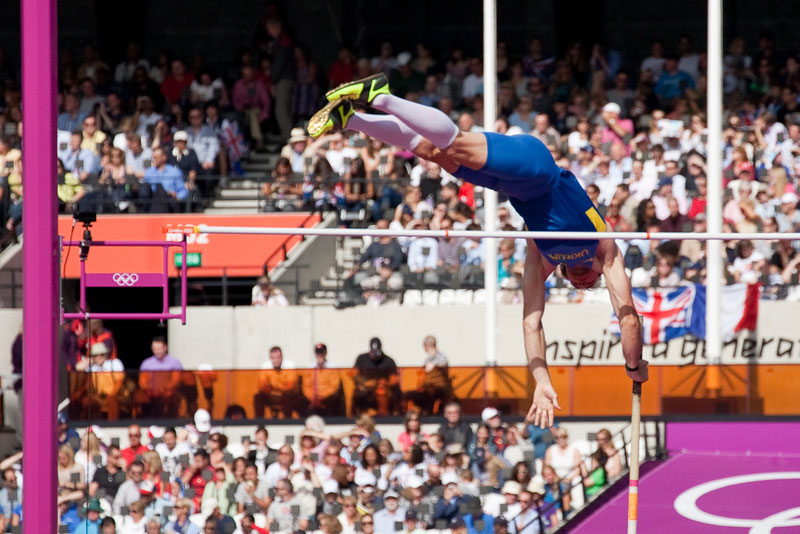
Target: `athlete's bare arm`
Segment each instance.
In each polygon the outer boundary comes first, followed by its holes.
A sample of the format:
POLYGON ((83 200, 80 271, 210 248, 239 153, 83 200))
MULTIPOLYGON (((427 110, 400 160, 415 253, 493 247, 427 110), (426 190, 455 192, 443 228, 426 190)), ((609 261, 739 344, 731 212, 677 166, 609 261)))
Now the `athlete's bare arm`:
POLYGON ((612 239, 600 240, 596 255, 599 261, 609 294, 611 302, 620 324, 622 349, 627 367, 638 369, 634 371, 626 371, 631 379, 638 382, 648 381, 647 361, 641 360, 642 346, 642 333, 638 315, 634 306, 630 281, 625 271, 623 256, 612 239))
POLYGON ((525 420, 545 428, 553 425, 554 409, 561 409, 551 383, 545 353, 546 343, 541 321, 545 305, 545 280, 553 272, 553 266, 543 258, 534 241, 529 239, 527 243, 527 250, 522 284, 523 294, 523 334, 528 366, 536 382, 536 386, 531 407, 525 420))

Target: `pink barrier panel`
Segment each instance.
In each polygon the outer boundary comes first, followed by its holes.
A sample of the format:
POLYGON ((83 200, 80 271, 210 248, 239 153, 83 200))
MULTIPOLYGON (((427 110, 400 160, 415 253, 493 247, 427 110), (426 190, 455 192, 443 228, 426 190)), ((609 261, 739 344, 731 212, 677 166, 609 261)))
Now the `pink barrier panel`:
POLYGON ((161 273, 132 273, 119 272, 115 273, 86 273, 86 287, 162 287, 165 282, 165 275, 161 273))

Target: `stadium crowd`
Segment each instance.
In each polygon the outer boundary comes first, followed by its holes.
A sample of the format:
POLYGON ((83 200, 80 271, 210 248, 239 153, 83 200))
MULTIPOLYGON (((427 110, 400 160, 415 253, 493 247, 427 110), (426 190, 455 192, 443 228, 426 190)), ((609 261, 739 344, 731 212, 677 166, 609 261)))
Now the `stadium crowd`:
MULTIPOLYGON (((301 126, 320 104, 325 89, 379 71, 387 73, 393 93, 444 110, 466 131, 483 128, 483 61, 457 48, 437 58, 425 44, 397 53, 387 41, 371 58, 343 44, 334 63, 322 69, 291 36, 279 18, 271 16, 258 23, 252 48, 242 52, 227 72, 212 72, 198 56, 187 65, 180 57, 161 53, 153 60, 143 57, 137 43, 128 44, 122 63, 107 64, 100 49, 87 44, 78 59, 70 50, 61 50, 59 67, 58 172, 60 206, 104 212, 161 212, 203 208, 203 199, 213 198, 220 176, 232 175, 248 148, 262 151, 271 135, 287 140, 276 165, 261 187, 268 210, 335 209, 343 225, 376 223, 409 228, 479 228, 482 205, 481 190, 454 179, 432 163, 416 159, 408 152, 360 136, 338 133, 310 142, 301 126)), ((610 231, 702 231, 705 227, 706 177, 705 54, 694 49, 690 35, 670 42, 653 41, 649 55, 636 65, 629 58, 644 55, 575 43, 557 58, 540 38, 531 38, 527 49, 512 50, 498 42, 498 132, 534 135, 547 145, 558 165, 572 170, 605 217, 610 231)), ((772 34, 764 32, 754 44, 734 37, 724 57, 724 228, 728 232, 797 230, 800 220, 796 188, 800 164, 800 64, 796 55, 778 53, 772 34)), ((391 289, 399 286, 398 269, 437 279, 456 273, 469 279, 482 264, 482 248, 478 241, 420 240, 399 242, 403 254, 372 258, 366 289, 383 282, 391 289)), ((20 94, 17 74, 5 59, 0 65, 0 177, 1 219, 6 241, 21 230, 22 179, 20 94)), ((645 242, 620 243, 636 285, 671 285, 704 279, 703 243, 645 242)), ((781 297, 784 285, 797 283, 798 242, 738 242, 733 236, 725 248, 728 281, 761 281, 773 288, 766 295, 781 297)), ((524 241, 501 243, 501 284, 517 285, 524 241)), ((501 227, 518 228, 521 222, 511 209, 501 213, 501 227)))
MULTIPOLYGON (((612 434, 604 428, 580 444, 568 442, 568 431, 556 426, 549 430, 505 422, 496 408, 485 408, 477 425, 464 422, 457 401, 446 405, 443 418, 424 431, 417 411, 406 413, 401 434, 394 440, 387 439, 369 415, 361 415, 352 427, 336 434, 328 431, 321 416, 309 416, 298 436, 287 435, 284 443, 271 442, 268 428, 260 427, 236 444, 213 424, 207 411, 198 409, 191 424, 181 427, 127 427, 127 441, 106 437, 104 430, 95 426, 77 431, 60 415, 58 431, 58 501, 59 533, 225 533, 405 533, 429 531, 463 533, 542 533, 557 526, 622 473, 626 458, 614 447, 612 434)), ((2 461, 3 488, 0 492, 0 529, 13 533, 22 522, 22 452, 2 461)))

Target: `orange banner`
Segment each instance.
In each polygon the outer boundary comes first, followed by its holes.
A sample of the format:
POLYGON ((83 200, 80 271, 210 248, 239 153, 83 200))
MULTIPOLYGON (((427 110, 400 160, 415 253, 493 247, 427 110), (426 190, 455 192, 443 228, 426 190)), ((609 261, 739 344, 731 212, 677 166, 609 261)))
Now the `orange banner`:
MULTIPOLYGON (((271 268, 284 259, 285 253, 302 240, 300 236, 213 235, 201 234, 188 235, 188 253, 200 253, 201 266, 188 268, 188 277, 220 277, 224 270, 228 276, 257 276, 261 274, 265 263, 271 268)), ((224 226, 281 227, 312 227, 320 221, 319 214, 295 213, 290 214, 238 215, 221 216, 196 214, 154 215, 99 215, 91 230, 93 240, 124 241, 156 241, 181 240, 181 235, 164 235, 163 226, 176 224, 224 226)), ((86 265, 87 271, 92 273, 125 272, 147 273, 163 271, 163 257, 161 247, 99 247, 91 249, 86 265)), ((82 237, 82 228, 79 223, 72 232, 72 217, 60 215, 58 223, 59 235, 68 240, 79 241, 82 237)), ((62 253, 62 262, 66 258, 66 278, 78 278, 80 272, 78 248, 69 251, 66 247, 62 253)), ((178 270, 174 265, 174 257, 180 248, 170 248, 168 262, 170 276, 178 276, 178 270)))

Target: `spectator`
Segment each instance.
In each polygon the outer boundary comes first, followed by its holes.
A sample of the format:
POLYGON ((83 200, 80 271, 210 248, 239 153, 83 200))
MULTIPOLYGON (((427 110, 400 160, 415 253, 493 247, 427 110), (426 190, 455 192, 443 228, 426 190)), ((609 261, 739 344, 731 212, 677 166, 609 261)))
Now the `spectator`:
POLYGON ((289 475, 291 466, 294 462, 295 455, 293 449, 287 445, 283 445, 278 451, 277 456, 277 460, 269 465, 266 470, 264 477, 268 488, 277 488, 279 481, 287 479, 289 475))
POLYGON ((189 519, 189 517, 192 506, 191 500, 185 498, 181 498, 176 501, 174 508, 175 519, 167 523, 165 527, 165 532, 169 532, 171 530, 177 533, 188 534, 201 534, 200 529, 193 523, 189 519))
POLYGON ((791 192, 780 194, 780 211, 776 216, 779 232, 792 232, 797 231, 800 226, 800 210, 797 209, 798 197, 795 193, 791 192))
POLYGON ((196 151, 192 148, 188 146, 188 135, 186 131, 176 131, 173 137, 174 148, 170 151, 168 163, 173 166, 178 168, 181 172, 186 181, 186 188, 190 191, 194 191, 198 185, 197 180, 198 173, 202 170, 196 151))
POLYGON ((608 458, 604 466, 608 477, 610 479, 616 478, 622 471, 622 463, 620 453, 615 447, 612 440, 612 436, 609 430, 605 428, 603 428, 598 431, 596 435, 598 443, 598 447, 602 449, 608 458))
POLYGON ((292 483, 287 479, 283 479, 278 482, 275 487, 275 498, 269 506, 267 513, 268 524, 277 523, 277 529, 271 528, 270 532, 283 533, 293 532, 298 529, 304 530, 308 528, 309 519, 313 511, 306 508, 302 501, 296 498, 292 483))
POLYGON ((383 495, 384 508, 378 511, 374 514, 375 534, 394 534, 396 529, 395 524, 402 523, 406 513, 405 509, 399 507, 399 494, 395 491, 391 489, 383 495))
POLYGON ((602 136, 602 143, 609 143, 620 142, 627 145, 633 136, 634 132, 634 127, 633 122, 629 119, 620 119, 622 110, 620 105, 615 102, 610 102, 602 108, 601 118, 603 123, 602 136))
POLYGON ((531 134, 548 146, 555 145, 559 142, 560 136, 558 132, 550 123, 548 115, 543 113, 536 116, 534 120, 534 129, 531 134))
MULTIPOLYGON (((208 125, 204 123, 204 112, 200 107, 196 107, 189 110, 189 126, 186 132, 188 136, 188 147, 195 151, 202 168, 204 174, 209 174, 214 171, 216 158, 220 150, 220 145, 217 136, 212 128, 208 125)), ((213 187, 206 189, 206 191, 210 191, 213 187)))
POLYGON ((234 497, 238 513, 242 513, 248 511, 248 505, 256 505, 261 512, 266 512, 269 507, 270 501, 266 478, 259 480, 257 467, 254 463, 250 463, 245 467, 244 481, 239 483, 234 497))
POLYGON ((737 256, 729 270, 734 278, 734 282, 751 283, 759 282, 761 275, 766 271, 766 260, 763 255, 755 250, 752 241, 748 240, 740 240, 736 247, 736 252, 737 256))
POLYGON ((268 430, 263 426, 257 428, 255 432, 255 442, 251 445, 246 442, 245 453, 247 461, 255 463, 258 466, 259 476, 263 475, 268 466, 274 462, 278 452, 277 450, 270 447, 267 442, 269 435, 268 430))
POLYGON ((556 443, 547 448, 544 463, 553 467, 561 480, 566 483, 570 483, 577 474, 576 469, 581 462, 580 453, 576 446, 569 444, 567 430, 563 428, 557 428, 553 433, 556 439, 556 443))
POLYGON ((251 305, 258 307, 288 307, 289 303, 283 291, 273 285, 268 275, 263 275, 257 279, 257 284, 253 287, 251 294, 251 305))
POLYGON ((61 131, 72 132, 78 129, 87 115, 80 112, 80 100, 74 93, 67 93, 64 97, 63 107, 64 111, 58 115, 57 124, 57 128, 61 131))
POLYGON ((174 427, 169 427, 164 430, 161 442, 155 446, 155 450, 160 456, 164 470, 172 476, 179 476, 181 469, 181 458, 188 458, 191 452, 189 444, 185 441, 178 441, 177 437, 177 433, 174 427))
POLYGON ((296 66, 294 60, 294 46, 292 40, 286 32, 280 19, 272 16, 266 23, 266 31, 271 40, 269 47, 272 59, 270 71, 271 79, 275 101, 276 120, 282 136, 288 139, 292 126, 292 98, 296 74, 296 66))
MULTIPOLYGON (((193 462, 184 469, 181 477, 181 481, 184 487, 191 488, 194 492, 192 499, 195 509, 199 509, 202 501, 205 488, 208 483, 214 479, 215 474, 210 465, 210 460, 208 452, 204 449, 197 449, 194 453, 193 458, 193 462)), ((214 500, 214 504, 218 507, 218 503, 214 500)))
POLYGON ((128 479, 120 485, 115 495, 112 508, 114 513, 118 515, 122 513, 123 508, 132 508, 133 504, 140 500, 140 488, 143 482, 144 466, 142 460, 135 460, 128 465, 127 473, 128 479))
POLYGON ((176 392, 180 382, 181 372, 183 368, 181 362, 176 358, 169 355, 166 339, 160 336, 155 336, 151 344, 153 355, 144 360, 140 366, 139 387, 136 400, 146 412, 154 414, 161 414, 174 417, 177 412, 177 400, 176 392))
POLYGON ((91 346, 90 359, 79 362, 76 366, 76 370, 91 373, 86 377, 91 381, 88 387, 88 394, 80 400, 85 409, 96 409, 105 414, 109 420, 117 420, 119 413, 119 407, 118 394, 125 378, 123 363, 118 359, 109 359, 110 351, 105 343, 97 343, 91 346))
POLYGON ((258 391, 254 397, 254 410, 256 417, 261 417, 265 408, 269 406, 272 417, 291 417, 294 411, 304 416, 307 406, 301 402, 302 398, 300 386, 300 374, 295 370, 296 366, 292 361, 284 361, 282 350, 277 346, 272 346, 269 353, 270 360, 268 369, 260 371, 258 379, 258 391))
POLYGON ((161 83, 161 92, 168 104, 174 104, 188 101, 189 89, 194 79, 193 74, 187 71, 183 62, 179 59, 173 59, 170 64, 170 72, 161 83))
POLYGON ((425 76, 413 69, 411 65, 412 55, 408 52, 402 52, 397 55, 396 62, 396 70, 392 71, 389 77, 390 86, 393 94, 402 97, 406 97, 409 93, 414 94, 420 93, 424 90, 425 80, 425 76))
MULTIPOLYGON (((108 516, 103 518, 101 522, 100 531, 101 534, 117 534, 116 523, 113 517, 108 516)), ((196 534, 192 533, 187 532, 184 534, 196 534)))
POLYGON ((603 449, 597 449, 591 456, 591 465, 588 470, 582 462, 580 465, 581 476, 583 477, 583 484, 587 498, 594 496, 601 491, 603 486, 607 484, 609 478, 605 468, 608 458, 603 449))
POLYGON ((149 146, 153 139, 154 135, 154 131, 156 124, 164 118, 162 115, 156 112, 152 96, 147 95, 140 95, 136 101, 136 111, 134 115, 135 122, 138 126, 135 133, 145 140, 145 145, 149 146))
POLYGON ((58 473, 59 489, 76 490, 82 490, 86 488, 86 483, 85 474, 80 464, 75 463, 75 454, 72 448, 67 445, 62 445, 58 451, 58 473))
POLYGON ((189 195, 189 189, 180 170, 176 167, 168 163, 167 154, 163 148, 159 147, 153 150, 152 165, 144 172, 143 186, 139 188, 141 199, 150 203, 146 210, 155 213, 167 211, 174 212, 182 211, 182 207, 189 195))
MULTIPOLYGON (((6 467, 2 470, 3 486, 0 490, 0 507, 4 512, 10 515, 16 508, 22 504, 22 493, 18 482, 16 470, 12 467, 6 467)), ((12 455, 9 459, 13 460, 22 458, 22 452, 16 455, 12 455)), ((2 462, 6 465, 8 460, 2 462)))
POLYGON ((320 415, 334 415, 341 412, 343 405, 343 385, 337 370, 331 368, 327 358, 327 346, 321 342, 314 346, 315 362, 312 369, 304 374, 302 382, 302 392, 309 405, 309 412, 320 415))
POLYGON ((438 433, 444 436, 446 445, 457 443, 465 447, 472 441, 473 434, 469 425, 461 419, 462 413, 461 405, 455 401, 449 401, 444 408, 444 415, 445 421, 439 428, 438 433))
POLYGON ((126 167, 127 174, 135 176, 139 181, 143 180, 145 171, 151 164, 153 155, 152 151, 149 147, 143 148, 141 138, 138 134, 132 134, 127 138, 127 147, 124 158, 126 167))
POLYGON ((539 515, 534 505, 534 494, 530 491, 526 489, 521 492, 519 497, 520 511, 515 517, 509 520, 509 533, 514 534, 539 534, 545 532, 543 519, 539 515))
POLYGON ((83 150, 87 150, 93 152, 95 156, 99 158, 101 154, 102 143, 106 140, 107 136, 104 132, 98 129, 97 120, 95 115, 87 115, 82 122, 83 127, 82 132, 82 142, 80 148, 83 150))
POLYGON ((664 106, 675 98, 684 96, 687 90, 694 89, 695 85, 694 81, 690 75, 684 72, 678 70, 678 58, 671 55, 666 57, 663 63, 663 72, 658 76, 654 91, 656 95, 664 106))
POLYGON ((201 513, 206 516, 204 524, 204 534, 224 534, 230 532, 236 531, 236 523, 233 518, 227 515, 223 514, 220 510, 219 504, 213 499, 209 499, 202 504, 201 513))
POLYGON ((197 78, 193 80, 190 86, 190 102, 194 105, 204 105, 210 102, 216 102, 221 106, 226 107, 230 105, 225 84, 220 78, 214 77, 210 71, 206 70, 202 70, 198 74, 197 78))
POLYGON ((353 405, 360 413, 369 408, 377 409, 378 413, 389 414, 396 412, 399 408, 401 394, 397 367, 394 360, 382 351, 382 341, 376 337, 370 340, 370 351, 357 356, 354 367, 357 373, 355 377, 355 390, 353 394, 353 405))
POLYGON ((59 153, 59 157, 62 161, 66 170, 77 176, 82 184, 87 182, 90 176, 96 174, 99 170, 99 161, 92 151, 81 148, 83 137, 81 130, 76 130, 70 136, 68 147, 59 153))

